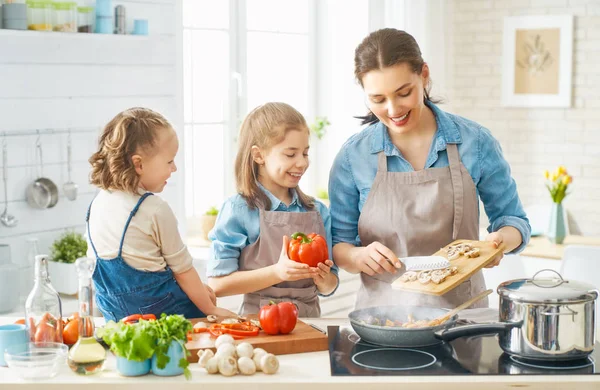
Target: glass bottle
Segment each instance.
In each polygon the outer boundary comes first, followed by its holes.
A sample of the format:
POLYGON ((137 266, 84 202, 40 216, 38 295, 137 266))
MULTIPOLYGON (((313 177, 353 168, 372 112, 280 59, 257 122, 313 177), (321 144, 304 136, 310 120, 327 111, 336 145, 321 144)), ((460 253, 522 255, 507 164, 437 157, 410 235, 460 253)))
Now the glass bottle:
POLYGON ((26 240, 28 248, 27 255, 25 259, 20 265, 20 284, 21 288, 22 302, 25 302, 29 293, 33 288, 35 276, 34 271, 35 257, 40 254, 38 247, 38 238, 33 237, 26 240))
POLYGON ((68 363, 69 367, 77 374, 86 375, 97 373, 103 369, 104 364, 106 357, 106 352, 103 346, 94 338, 94 324, 92 314, 92 283, 91 279, 96 263, 95 259, 83 257, 76 260, 76 267, 79 279, 79 337, 77 343, 69 350, 68 363))
POLYGON ((43 342, 57 342, 62 343, 63 339, 62 305, 60 297, 51 284, 48 272, 48 267, 49 255, 35 255, 34 272, 34 284, 32 289, 27 298, 25 305, 25 312, 26 324, 31 341, 38 343, 43 342))

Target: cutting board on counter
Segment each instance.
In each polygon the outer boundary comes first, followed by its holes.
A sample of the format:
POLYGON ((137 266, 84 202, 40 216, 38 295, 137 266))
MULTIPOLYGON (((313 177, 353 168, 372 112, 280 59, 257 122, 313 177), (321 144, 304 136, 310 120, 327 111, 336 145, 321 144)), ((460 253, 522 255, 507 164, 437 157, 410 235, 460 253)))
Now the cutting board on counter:
POLYGON ((447 258, 446 247, 462 243, 468 243, 475 247, 480 249, 480 257, 470 258, 463 255, 456 259, 450 261, 451 267, 455 266, 459 268, 456 274, 448 276, 442 283, 438 284, 431 281, 426 284, 421 284, 418 280, 405 282, 400 278, 394 281, 391 285, 393 289, 420 293, 439 296, 443 295, 455 288, 468 279, 478 271, 490 263, 497 255, 503 251, 504 245, 496 248, 493 242, 484 241, 462 240, 456 240, 432 255, 447 258))
MULTIPOLYGON (((268 352, 277 355, 322 351, 328 350, 328 339, 326 334, 314 328, 301 320, 298 320, 295 328, 291 333, 284 335, 269 335, 261 330, 258 336, 246 338, 235 342, 249 342, 254 348, 262 348, 268 352)), ((212 337, 207 331, 203 333, 193 334, 193 339, 187 342, 186 347, 192 354, 187 358, 191 362, 197 362, 198 358, 197 354, 198 350, 207 349, 216 350, 214 346, 216 338, 212 337)), ((207 322, 205 318, 189 319, 194 324, 200 321, 207 322)), ((247 315, 247 319, 257 318, 257 315, 247 315)))

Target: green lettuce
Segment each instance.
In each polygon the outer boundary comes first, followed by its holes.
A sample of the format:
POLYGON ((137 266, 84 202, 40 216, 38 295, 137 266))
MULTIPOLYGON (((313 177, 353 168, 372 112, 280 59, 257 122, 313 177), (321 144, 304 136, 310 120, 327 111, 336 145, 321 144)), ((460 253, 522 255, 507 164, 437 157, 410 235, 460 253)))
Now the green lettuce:
POLYGON ((156 327, 153 321, 140 320, 139 322, 131 324, 120 322, 109 321, 101 331, 99 329, 99 336, 109 345, 111 350, 115 355, 129 360, 141 362, 150 358, 155 354, 156 348, 156 327))

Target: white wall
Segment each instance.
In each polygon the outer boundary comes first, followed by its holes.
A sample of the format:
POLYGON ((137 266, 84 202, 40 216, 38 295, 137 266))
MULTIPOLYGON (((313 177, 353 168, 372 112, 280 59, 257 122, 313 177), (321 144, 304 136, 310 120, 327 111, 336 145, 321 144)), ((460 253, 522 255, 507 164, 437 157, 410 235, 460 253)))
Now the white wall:
POLYGON ((600 0, 520 0, 516 1, 498 0, 454 0, 448 3, 449 13, 448 34, 451 39, 449 62, 449 96, 450 109, 459 114, 479 122, 490 129, 500 141, 517 183, 520 196, 525 205, 549 202, 549 195, 544 185, 542 171, 553 169, 563 163, 574 177, 571 193, 564 202, 584 235, 600 235, 600 154, 598 147, 600 138, 600 0), (502 52, 502 40, 503 18, 508 15, 532 15, 557 14, 575 14, 573 85, 573 106, 569 108, 501 108, 502 52))
MULTIPOLYGON (((44 175, 54 181, 61 190, 59 203, 53 209, 39 210, 30 208, 25 201, 26 186, 35 179, 35 135, 20 135, 7 137, 9 151, 8 172, 8 210, 20 220, 18 227, 10 228, 0 225, 0 242, 11 245, 13 262, 20 264, 26 255, 26 237, 39 237, 41 252, 47 252, 52 241, 68 228, 83 232, 85 224, 85 212, 96 191, 88 183, 89 164, 87 160, 95 149, 98 134, 103 125, 121 110, 135 106, 149 107, 163 114, 180 130, 182 121, 180 98, 180 77, 178 51, 178 5, 176 0, 125 0, 113 2, 113 6, 124 5, 128 16, 128 28, 133 28, 133 18, 148 18, 150 35, 145 37, 87 34, 45 33, 40 32, 0 30, 0 132, 29 133, 39 128, 60 131, 72 127, 73 151, 73 179, 79 186, 79 198, 75 201, 66 200, 62 192, 62 186, 67 180, 67 134, 45 135, 41 137, 44 159, 44 175)), ((172 178, 163 194, 179 217, 183 216, 183 174, 181 170, 172 178)), ((182 148, 177 159, 181 168, 183 163, 182 148)), ((0 200, 4 200, 1 181, 0 200)))

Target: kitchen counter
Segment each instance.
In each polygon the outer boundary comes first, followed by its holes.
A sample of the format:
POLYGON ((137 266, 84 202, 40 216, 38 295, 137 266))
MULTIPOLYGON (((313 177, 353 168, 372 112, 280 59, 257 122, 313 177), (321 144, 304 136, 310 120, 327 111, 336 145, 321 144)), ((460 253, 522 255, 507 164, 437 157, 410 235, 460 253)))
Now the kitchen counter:
POLYGON ((600 246, 600 237, 596 237, 573 235, 568 235, 562 244, 554 244, 545 236, 532 237, 529 243, 526 247, 520 254, 522 256, 560 260, 563 258, 564 250, 567 245, 581 245, 600 246))
MULTIPOLYGON (((307 386, 315 386, 319 389, 370 389, 398 389, 398 384, 408 384, 411 389, 441 389, 445 390, 458 389, 504 389, 516 387, 526 387, 530 389, 560 389, 564 388, 593 389, 600 389, 600 375, 572 376, 532 376, 514 375, 494 376, 490 375, 468 376, 395 376, 360 377, 362 376, 334 377, 330 375, 329 355, 327 351, 279 356, 280 368, 276 375, 267 375, 259 373, 252 376, 244 376, 224 377, 220 375, 209 375, 201 368, 195 364, 191 364, 192 379, 187 382, 183 376, 169 377, 162 377, 151 375, 134 378, 122 377, 116 373, 114 355, 109 353, 104 371, 96 375, 84 377, 72 373, 66 365, 57 377, 43 381, 24 381, 15 376, 8 368, 0 367, 0 389, 5 390, 35 390, 43 386, 44 390, 80 390, 84 385, 86 390, 105 390, 108 386, 112 390, 128 390, 140 385, 146 390, 163 390, 167 385, 170 390, 202 386, 211 390, 224 389, 258 389, 262 390, 279 389, 285 386, 286 390, 306 390, 307 386)), ((340 325, 347 324, 347 319, 307 319, 306 321, 325 329, 329 325, 340 325)), ((0 317, 0 324, 12 323, 16 318, 0 317)))

